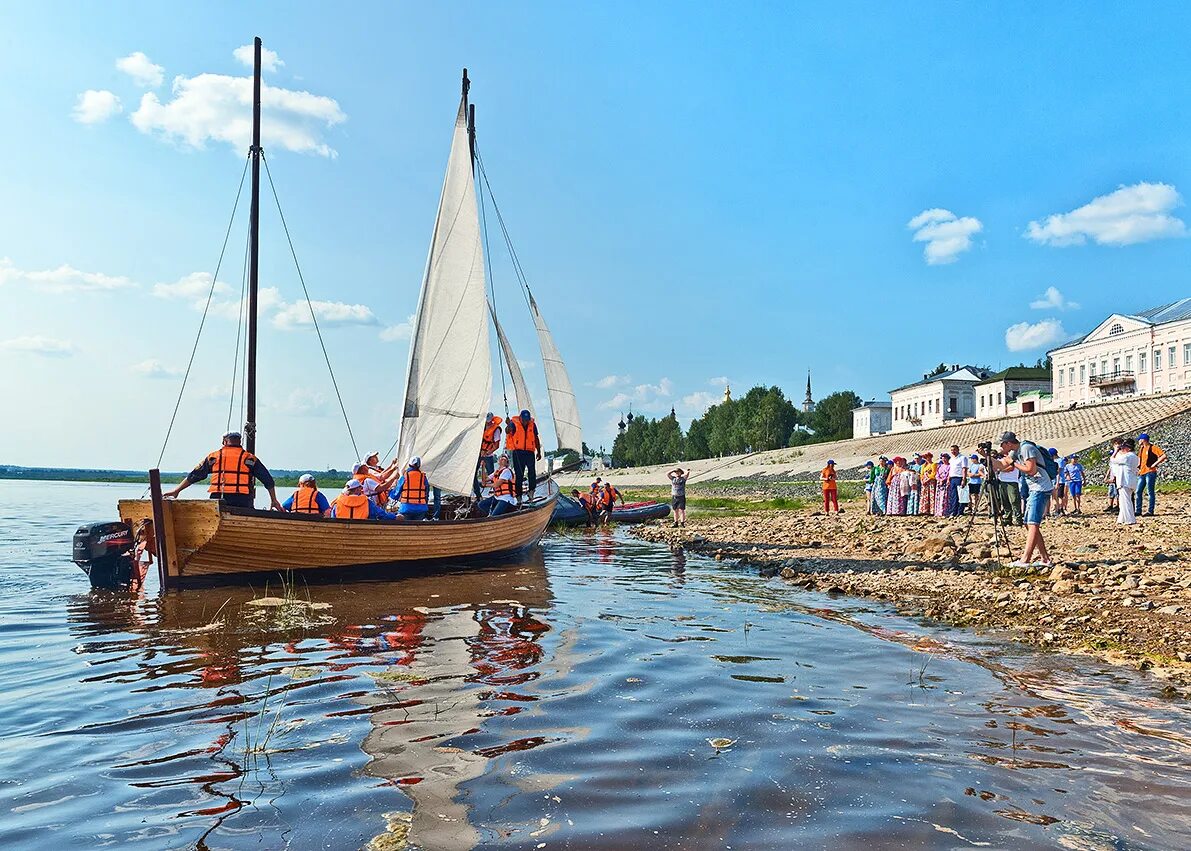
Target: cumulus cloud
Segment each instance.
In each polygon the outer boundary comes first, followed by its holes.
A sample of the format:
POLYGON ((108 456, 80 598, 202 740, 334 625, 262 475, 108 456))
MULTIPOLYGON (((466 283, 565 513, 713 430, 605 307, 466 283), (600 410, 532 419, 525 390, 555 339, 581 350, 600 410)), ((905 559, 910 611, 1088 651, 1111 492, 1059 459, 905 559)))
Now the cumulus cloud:
POLYGON ((109 90, 86 90, 78 95, 72 114, 73 119, 77 122, 83 124, 92 124, 103 123, 118 114, 122 111, 122 105, 119 97, 109 90))
POLYGON ((71 342, 39 335, 12 338, 0 342, 0 349, 10 351, 34 354, 39 356, 60 358, 72 356, 76 352, 76 348, 71 342))
POLYGON ((982 231, 984 225, 975 217, 958 217, 949 210, 938 208, 926 209, 910 220, 907 225, 909 229, 914 230, 913 241, 926 243, 924 250, 924 257, 928 265, 939 265, 953 263, 960 254, 970 249, 972 244, 972 236, 982 231))
MULTIPOLYGON (((209 310, 209 314, 237 322, 244 313, 247 297, 242 298, 238 298, 212 301, 209 310)), ((275 287, 265 287, 258 290, 258 315, 264 314, 272 310, 284 308, 288 306, 283 300, 279 289, 275 287)), ((193 309, 202 311, 206 305, 205 293, 201 298, 197 298, 190 303, 193 309)))
POLYGON ((1060 321, 1053 319, 1045 319, 1035 323, 1020 323, 1010 326, 1005 333, 1005 342, 1009 351, 1016 352, 1038 349, 1058 343, 1065 339, 1067 335, 1060 321))
POLYGON ((600 407, 604 409, 618 409, 625 406, 633 401, 633 397, 625 393, 618 393, 611 398, 601 403, 600 407))
MULTIPOLYGON (((285 64, 274 50, 262 46, 261 63, 263 72, 272 73, 285 64)), ((242 64, 250 69, 254 67, 254 44, 247 44, 237 48, 233 52, 233 57, 242 64)))
POLYGON ((407 340, 411 338, 416 315, 411 313, 404 322, 387 326, 381 330, 379 336, 382 341, 389 342, 407 340))
POLYGON ((269 405, 271 409, 289 416, 320 416, 326 414, 330 410, 327 399, 322 393, 306 388, 296 388, 285 397, 278 401, 269 405))
POLYGON ((1131 186, 1123 186, 1112 192, 1095 198, 1090 202, 1070 212, 1050 215, 1041 221, 1032 221, 1028 224, 1025 237, 1039 244, 1059 247, 1085 244, 1089 238, 1098 244, 1122 246, 1165 238, 1183 237, 1187 228, 1182 220, 1170 214, 1172 210, 1182 205, 1181 197, 1173 185, 1141 182, 1131 186))
POLYGON ((148 359, 132 366, 132 371, 137 374, 143 377, 153 379, 169 379, 183 375, 180 368, 167 366, 161 362, 155 359, 148 359))
POLYGON ((670 405, 670 398, 674 392, 673 383, 669 378, 663 377, 656 384, 644 383, 636 385, 631 391, 622 391, 600 404, 600 408, 611 409, 618 409, 630 405, 640 411, 658 413, 668 412, 670 405))
POLYGON ((725 376, 716 376, 718 377, 713 377, 708 380, 708 384, 711 386, 724 387, 729 384, 729 379, 725 376))
MULTIPOLYGON (((226 143, 238 152, 245 152, 251 140, 252 82, 251 78, 203 73, 193 77, 177 76, 172 83, 172 98, 163 102, 152 92, 145 93, 129 120, 142 133, 158 136, 187 148, 202 149, 209 142, 226 143)), ((338 154, 322 138, 323 132, 345 121, 346 117, 337 101, 329 97, 262 84, 262 144, 265 148, 278 147, 300 153, 311 153, 334 158, 338 154)))
MULTIPOLYGON (((158 283, 153 286, 152 291, 153 295, 160 298, 179 299, 194 299, 201 298, 205 301, 207 294, 211 291, 212 277, 210 273, 204 272, 195 272, 184 276, 173 283, 158 283)), ((230 288, 225 282, 217 282, 213 291, 217 294, 228 292, 230 288)))
POLYGON ((683 411, 695 415, 700 415, 713 405, 717 404, 721 401, 722 397, 705 391, 697 391, 681 398, 680 405, 683 411))
POLYGON ((164 80, 164 67, 153 63, 142 51, 137 51, 129 55, 117 60, 115 64, 116 68, 131 77, 134 82, 139 86, 147 88, 157 88, 164 80))
POLYGON ((1055 286, 1049 286, 1041 296, 1030 302, 1031 309, 1041 309, 1074 310, 1080 307, 1079 303, 1068 300, 1055 286))
POLYGON ((614 389, 612 388, 628 385, 631 381, 631 376, 626 375, 622 376, 613 374, 602 377, 593 384, 597 389, 614 389))
POLYGON ((103 292, 136 287, 135 283, 125 276, 113 276, 97 272, 84 272, 66 264, 56 268, 36 271, 18 269, 9 257, 0 258, 0 287, 8 285, 24 285, 43 292, 52 293, 103 292))
POLYGON ((378 325, 379 320, 367 305, 312 300, 308 306, 305 301, 282 305, 272 319, 273 325, 279 329, 292 330, 313 325, 311 314, 312 308, 321 327, 332 327, 370 325, 378 325))

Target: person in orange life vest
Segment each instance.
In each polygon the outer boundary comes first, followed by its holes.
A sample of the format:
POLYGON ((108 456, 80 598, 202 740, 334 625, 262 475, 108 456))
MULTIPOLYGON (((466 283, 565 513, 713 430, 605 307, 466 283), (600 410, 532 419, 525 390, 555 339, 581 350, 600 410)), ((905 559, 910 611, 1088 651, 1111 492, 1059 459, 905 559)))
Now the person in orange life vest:
POLYGON ((477 507, 483 514, 494 517, 516 509, 515 486, 515 477, 509 465, 509 458, 507 453, 502 453, 497 460, 497 467, 495 471, 489 478, 489 483, 493 489, 492 496, 480 501, 477 507))
POLYGON ((315 478, 310 474, 303 474, 299 479, 299 485, 295 493, 282 503, 282 507, 286 512, 321 516, 327 516, 330 511, 330 506, 326 496, 319 492, 315 478))
POLYGON ((820 476, 824 500, 824 512, 829 514, 833 506, 836 513, 839 513, 837 481, 834 460, 828 460, 827 465, 821 472, 820 476))
POLYGON ((477 499, 480 497, 483 484, 489 480, 495 469, 495 454, 500 447, 500 437, 502 418, 496 416, 491 412, 487 412, 480 452, 479 462, 477 468, 478 474, 473 486, 473 491, 477 499))
POLYGON ((617 499, 624 505, 624 499, 618 489, 613 486, 610 482, 604 482, 600 492, 597 496, 600 520, 606 525, 610 521, 610 517, 617 499))
POLYGON ((587 514, 586 526, 590 527, 596 519, 597 511, 596 496, 592 493, 580 493, 577 489, 573 489, 571 494, 577 502, 583 507, 587 514))
POLYGON ((372 451, 367 454, 362 462, 353 466, 353 477, 359 478, 363 481, 371 480, 376 482, 379 495, 378 502, 382 507, 387 503, 389 490, 397 477, 398 463, 396 459, 385 469, 380 466, 379 451, 372 451))
POLYGON ((364 492, 364 484, 353 477, 345 485, 344 490, 334 501, 331 506, 331 516, 336 518, 362 520, 374 519, 395 520, 397 516, 377 506, 364 492))
POLYGON ((428 513, 430 486, 426 476, 421 469, 421 458, 416 456, 410 459, 406 471, 393 488, 394 498, 399 502, 398 513, 403 518, 414 520, 425 519, 428 513))
POLYGON ((231 506, 253 508, 252 490, 254 478, 259 480, 269 493, 272 508, 281 512, 282 506, 276 494, 274 479, 264 465, 253 455, 242 448, 240 432, 231 432, 224 435, 221 448, 211 453, 187 475, 183 481, 170 491, 163 494, 164 498, 175 498, 190 485, 210 477, 209 498, 218 499, 231 506))
POLYGON ((532 500, 537 482, 535 460, 542 460, 541 445, 537 427, 528 410, 522 410, 517 418, 511 419, 506 427, 505 449, 512 451, 512 465, 515 477, 517 502, 522 498, 527 477, 529 499, 532 500))

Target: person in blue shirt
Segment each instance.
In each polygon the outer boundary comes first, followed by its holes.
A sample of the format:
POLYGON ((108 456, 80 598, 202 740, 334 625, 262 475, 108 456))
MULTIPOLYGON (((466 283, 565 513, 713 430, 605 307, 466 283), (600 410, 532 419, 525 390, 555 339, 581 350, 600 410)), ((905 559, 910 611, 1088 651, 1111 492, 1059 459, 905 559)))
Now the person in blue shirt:
POLYGON ((1063 477, 1067 483, 1068 491, 1073 504, 1073 514, 1081 514, 1081 497, 1084 478, 1084 469, 1079 462, 1078 456, 1071 455, 1063 470, 1063 477))
POLYGON ((283 510, 287 512, 320 516, 327 516, 330 511, 330 505, 326 497, 318 490, 316 480, 312 474, 303 474, 299 479, 298 489, 282 503, 283 510))
POLYGON ((342 519, 371 520, 381 519, 388 520, 396 520, 397 516, 380 507, 364 493, 364 483, 354 478, 346 483, 343 493, 338 496, 331 507, 331 516, 342 519))
POLYGON ((427 518, 430 498, 430 487, 427 477, 421 469, 421 458, 416 456, 411 458, 404 473, 394 487, 392 493, 398 504, 398 512, 401 517, 412 520, 422 520, 427 518))

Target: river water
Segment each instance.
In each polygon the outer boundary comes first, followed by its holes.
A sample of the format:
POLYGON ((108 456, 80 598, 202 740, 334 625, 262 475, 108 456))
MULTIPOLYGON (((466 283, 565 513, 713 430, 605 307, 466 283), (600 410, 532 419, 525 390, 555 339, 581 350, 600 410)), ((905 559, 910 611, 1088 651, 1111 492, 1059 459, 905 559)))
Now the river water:
POLYGON ((1191 848, 1191 715, 1186 704, 1168 702, 1147 676, 898 617, 881 605, 799 592, 744 571, 605 531, 548 536, 540 547, 509 561, 392 581, 298 584, 286 593, 308 603, 300 618, 245 604, 282 587, 225 587, 156 596, 92 592, 67 555, 78 522, 113 517, 115 500, 140 489, 98 484, 0 482, 0 848, 13 849, 125 847, 162 848, 570 848, 1191 848))

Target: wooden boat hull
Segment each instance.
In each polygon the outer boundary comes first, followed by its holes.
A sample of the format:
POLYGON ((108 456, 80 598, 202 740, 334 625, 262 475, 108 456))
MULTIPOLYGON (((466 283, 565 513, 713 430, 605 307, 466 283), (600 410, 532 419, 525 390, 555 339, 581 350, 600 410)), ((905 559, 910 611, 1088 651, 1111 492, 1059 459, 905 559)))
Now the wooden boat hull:
MULTIPOLYGON (((160 506, 166 583, 173 586, 200 581, 287 570, 330 569, 382 565, 415 567, 430 562, 475 558, 517 551, 538 542, 550 522, 557 492, 526 509, 492 518, 437 521, 360 521, 227 507, 216 500, 163 500, 160 506)), ((120 518, 131 525, 154 518, 152 500, 121 500, 118 505, 120 518)))

